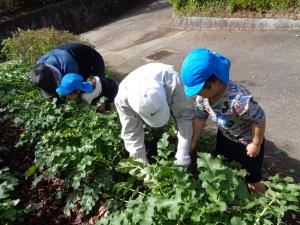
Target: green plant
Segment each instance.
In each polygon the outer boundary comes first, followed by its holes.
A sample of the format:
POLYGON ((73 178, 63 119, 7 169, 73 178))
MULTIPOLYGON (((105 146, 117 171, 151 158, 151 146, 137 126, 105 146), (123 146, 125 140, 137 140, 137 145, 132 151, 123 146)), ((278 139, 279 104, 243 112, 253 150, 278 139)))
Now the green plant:
POLYGON ((19 215, 20 212, 16 209, 16 207, 20 200, 18 199, 12 199, 11 195, 10 194, 15 188, 18 184, 18 180, 10 173, 9 168, 3 166, 0 170, 0 223, 4 225, 7 225, 14 221, 18 219, 19 215))
MULTIPOLYGON (((120 126, 116 113, 110 113, 100 114, 96 112, 96 107, 79 104, 74 101, 59 105, 56 99, 46 100, 31 86, 27 73, 30 68, 21 64, 0 65, 0 106, 2 114, 1 120, 13 120, 17 126, 22 125, 25 129, 20 138, 19 145, 28 144, 35 149, 35 164, 26 171, 26 177, 35 176, 34 185, 45 177, 49 178, 56 177, 65 180, 57 193, 57 198, 67 196, 66 213, 78 203, 86 213, 91 212, 101 198, 111 199, 109 206, 111 212, 109 216, 98 222, 98 224, 152 224, 156 225, 177 224, 272 224, 282 224, 282 219, 285 213, 290 210, 298 210, 299 193, 300 187, 290 178, 271 177, 266 183, 268 190, 265 195, 249 195, 244 179, 245 172, 233 164, 225 164, 221 158, 213 158, 207 153, 199 153, 198 158, 197 178, 188 173, 186 168, 174 166, 170 158, 175 149, 174 139, 176 135, 173 122, 166 127, 166 132, 157 144, 158 152, 156 163, 146 166, 132 159, 123 160, 116 166, 125 151, 120 136, 120 126), (116 170, 123 174, 118 174, 116 170)), ((200 146, 206 146, 202 150, 208 151, 214 141, 214 135, 206 133, 200 141, 200 146)), ((14 180, 5 175, 4 181, 7 181, 1 190, 7 190, 8 195, 15 186, 14 180)), ((148 142, 160 136, 159 132, 147 133, 148 142)), ((9 208, 14 208, 15 204, 10 204, 9 208)), ((4 148, 0 151, 10 151, 4 148)))
POLYGON ((169 0, 169 1, 173 6, 176 10, 180 10, 180 9, 184 8, 184 7, 187 3, 188 0, 169 0))
MULTIPOLYGON (((36 89, 32 86, 27 75, 29 71, 29 67, 18 63, 11 63, 7 64, 1 64, 0 67, 0 110, 3 114, 0 119, 0 121, 9 120, 13 121, 18 114, 23 117, 24 117, 23 121, 30 117, 35 110, 38 110, 39 106, 43 100, 36 89)), ((18 122, 18 119, 15 121, 18 122)))
POLYGON ((265 12, 269 10, 281 10, 290 8, 290 7, 295 9, 297 7, 299 8, 299 4, 297 5, 298 0, 227 0, 229 1, 215 0, 211 1, 207 0, 169 0, 169 1, 177 12, 185 14, 193 14, 195 13, 200 14, 203 16, 220 15, 228 13, 232 13, 239 10, 243 10, 261 13, 265 12))
POLYGON ((279 9, 288 9, 291 5, 292 3, 293 5, 293 2, 289 0, 271 0, 270 5, 271 8, 277 9, 281 10, 279 9))
POLYGON ((86 213, 90 212, 98 200, 107 196, 112 185, 112 175, 115 165, 121 157, 124 151, 122 142, 119 136, 120 132, 120 127, 116 113, 109 112, 105 114, 101 114, 97 113, 96 107, 81 105, 71 102, 58 106, 53 101, 41 106, 39 113, 30 119, 25 124, 25 131, 21 137, 21 141, 31 141, 31 143, 36 143, 35 163, 41 175, 37 179, 46 176, 51 178, 56 177, 64 179, 64 183, 59 194, 60 195, 67 193, 72 188, 72 193, 68 199, 65 211, 67 213, 79 199, 81 206, 86 213))
POLYGON ((15 60, 19 60, 23 63, 30 66, 35 64, 38 59, 43 55, 51 50, 60 44, 72 42, 88 44, 88 41, 81 40, 79 36, 72 34, 66 31, 59 31, 53 28, 42 28, 44 29, 32 30, 25 30, 19 29, 9 38, 5 39, 2 43, 3 46, 2 53, 6 55, 8 59, 15 60))
POLYGON ((112 176, 115 165, 122 156, 124 151, 122 142, 120 136, 120 127, 116 112, 110 112, 103 114, 97 113, 96 106, 90 106, 73 102, 68 102, 64 104, 59 104, 55 100, 46 100, 40 96, 37 90, 33 88, 27 75, 28 67, 21 64, 9 64, 0 66, 0 87, 4 91, 0 93, 0 102, 1 110, 4 115, 1 120, 13 120, 16 126, 22 125, 25 129, 21 136, 17 146, 26 144, 35 149, 35 164, 26 172, 26 176, 31 176, 37 172, 37 176, 33 184, 38 183, 44 176, 51 177, 56 177, 65 179, 58 196, 69 194, 68 200, 65 210, 66 214, 79 198, 79 202, 86 213, 90 212, 98 200, 107 196, 112 184, 112 176))
POLYGON ((132 159, 121 161, 116 169, 123 173, 128 173, 132 176, 125 182, 119 183, 115 185, 116 194, 112 204, 110 204, 110 212, 109 216, 99 221, 96 225, 107 224, 119 224, 123 225, 144 224, 162 225, 177 224, 206 224, 210 225, 221 224, 241 225, 252 224, 281 224, 283 216, 287 211, 291 210, 298 211, 298 206, 300 185, 293 184, 291 178, 280 179, 279 177, 272 177, 266 183, 268 190, 265 195, 260 194, 254 195, 249 194, 246 185, 244 181, 245 171, 241 170, 233 164, 225 165, 220 158, 214 158, 208 153, 200 153, 198 156, 198 168, 199 176, 196 180, 187 172, 186 168, 173 166, 167 158, 169 153, 167 136, 165 134, 158 144, 162 150, 156 164, 146 166, 132 159))

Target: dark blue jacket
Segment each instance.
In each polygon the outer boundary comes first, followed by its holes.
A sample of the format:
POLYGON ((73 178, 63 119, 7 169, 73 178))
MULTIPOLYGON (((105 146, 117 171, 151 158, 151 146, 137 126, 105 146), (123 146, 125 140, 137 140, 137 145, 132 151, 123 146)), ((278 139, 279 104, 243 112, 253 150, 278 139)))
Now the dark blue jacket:
POLYGON ((67 43, 69 44, 64 44, 57 47, 45 55, 40 58, 37 63, 42 64, 49 65, 56 68, 57 72, 59 72, 62 78, 65 74, 72 73, 76 73, 82 75, 85 80, 91 76, 99 76, 102 84, 102 91, 101 96, 107 97, 109 102, 113 102, 118 90, 118 86, 114 80, 105 76, 104 62, 102 57, 96 50, 89 46, 81 44, 75 43, 67 43))

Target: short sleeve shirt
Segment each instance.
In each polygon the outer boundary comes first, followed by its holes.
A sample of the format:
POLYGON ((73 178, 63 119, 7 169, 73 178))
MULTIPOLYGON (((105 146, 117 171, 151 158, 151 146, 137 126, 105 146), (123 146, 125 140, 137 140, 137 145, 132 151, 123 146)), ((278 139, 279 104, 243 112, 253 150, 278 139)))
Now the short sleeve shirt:
POLYGON ((261 123, 265 121, 265 114, 263 110, 257 103, 253 98, 249 91, 243 86, 232 81, 230 81, 226 87, 223 95, 215 104, 211 105, 208 99, 197 96, 195 103, 197 113, 196 117, 201 120, 206 120, 210 114, 213 121, 215 121, 219 129, 223 134, 223 135, 232 140, 246 145, 251 142, 252 138, 252 123, 261 123))

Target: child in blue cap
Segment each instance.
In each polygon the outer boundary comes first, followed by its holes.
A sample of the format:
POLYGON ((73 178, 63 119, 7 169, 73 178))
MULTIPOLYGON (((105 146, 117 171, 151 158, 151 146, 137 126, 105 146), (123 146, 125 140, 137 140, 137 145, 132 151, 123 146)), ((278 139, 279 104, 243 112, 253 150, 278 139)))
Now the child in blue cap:
MULTIPOLYGON (((89 104, 95 103, 95 100, 97 100, 101 97, 102 87, 101 82, 99 77, 95 76, 89 77, 85 83, 81 75, 74 73, 70 73, 68 74, 67 74, 63 77, 59 86, 56 90, 57 93, 62 96, 66 96, 68 100, 78 100, 80 99, 89 104)), ((100 105, 97 111, 104 112, 104 105, 100 105)), ((114 106, 110 107, 114 109, 114 106)))
POLYGON ((195 102, 197 114, 196 118, 193 123, 193 130, 192 149, 194 148, 209 115, 216 123, 218 127, 217 139, 215 153, 225 156, 229 161, 233 160, 239 162, 248 173, 246 180, 251 191, 265 192, 265 187, 262 181, 261 171, 264 155, 264 137, 266 118, 264 111, 253 98, 249 91, 243 86, 234 82, 229 79, 230 61, 225 57, 217 53, 212 52, 207 49, 199 48, 191 51, 184 60, 181 71, 182 75, 182 79, 185 87, 185 94, 188 96, 197 96, 195 102))

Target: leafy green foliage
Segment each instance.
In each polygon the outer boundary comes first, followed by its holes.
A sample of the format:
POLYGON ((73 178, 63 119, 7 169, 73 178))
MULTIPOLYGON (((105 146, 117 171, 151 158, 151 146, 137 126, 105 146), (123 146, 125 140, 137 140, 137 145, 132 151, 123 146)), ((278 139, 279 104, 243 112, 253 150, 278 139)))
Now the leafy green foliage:
POLYGON ((2 64, 0 67, 0 110, 3 114, 0 119, 1 122, 8 119, 13 120, 15 119, 15 115, 22 115, 24 118, 24 120, 32 115, 31 112, 38 110, 39 105, 42 100, 36 89, 34 89, 29 81, 29 77, 27 75, 29 71, 29 68, 19 63, 12 64, 2 64))
POLYGON ((77 198, 72 194, 68 201, 65 211, 66 213, 73 206, 72 201, 79 199, 82 207, 87 214, 100 198, 102 192, 108 192, 111 187, 112 177, 112 173, 114 166, 121 156, 124 151, 120 137, 119 138, 120 131, 116 113, 98 114, 95 107, 84 105, 80 105, 74 102, 69 102, 57 107, 56 100, 46 102, 39 107, 40 109, 29 118, 17 117, 19 121, 24 122, 25 130, 21 137, 19 144, 28 143, 35 146, 35 165, 43 176, 64 178, 64 183, 60 195, 66 193, 71 187, 77 198))
POLYGON ((9 64, 1 67, 0 72, 1 85, 3 92, 0 104, 3 114, 8 115, 6 119, 14 119, 15 124, 24 126, 25 130, 21 136, 18 145, 27 144, 35 148, 35 165, 29 168, 25 175, 28 177, 36 173, 40 174, 33 183, 36 184, 41 180, 43 176, 52 177, 56 177, 64 179, 64 183, 58 196, 68 193, 71 193, 65 208, 66 214, 73 205, 75 201, 79 202, 86 213, 90 212, 98 200, 106 196, 104 193, 109 191, 112 185, 112 174, 115 166, 124 152, 123 142, 120 137, 120 127, 116 112, 108 112, 104 114, 97 113, 96 106, 90 106, 73 102, 67 102, 64 104, 58 104, 56 99, 52 100, 44 100, 31 85, 26 72, 29 70, 21 65, 15 65, 9 64))
MULTIPOLYGON (((197 177, 191 175, 186 168, 175 166, 170 158, 176 147, 174 141, 176 137, 175 124, 171 123, 164 129, 168 132, 161 135, 161 131, 155 130, 155 132, 146 131, 146 139, 150 142, 161 137, 157 144, 158 154, 154 163, 146 166, 142 163, 131 159, 120 160, 125 152, 120 135, 120 126, 116 113, 109 112, 102 114, 96 113, 96 107, 70 102, 59 104, 56 99, 52 100, 46 100, 41 97, 37 90, 32 87, 27 74, 29 68, 21 64, 0 65, 0 104, 2 115, 1 120, 13 119, 16 125, 22 125, 25 129, 21 136, 18 145, 28 144, 35 150, 35 163, 25 173, 26 177, 35 176, 34 186, 45 177, 56 177, 64 180, 56 197, 59 198, 67 195, 67 202, 64 209, 65 214, 69 214, 71 209, 79 203, 86 214, 91 212, 101 199, 111 199, 109 205, 110 215, 97 223, 100 224, 152 224, 156 225, 179 224, 256 224, 281 224, 284 214, 288 211, 298 211, 300 186, 290 178, 271 177, 266 183, 268 190, 265 195, 250 195, 244 181, 245 171, 241 170, 236 164, 225 164, 221 158, 214 158, 208 153, 199 153, 197 161, 197 177)), ((12 200, 9 194, 16 187, 17 181, 4 169, 0 177, 3 181, 0 193, 4 196, 3 201, 7 209, 14 211, 17 200, 12 200)), ((200 145, 207 147, 200 151, 209 151, 214 141, 214 135, 206 133, 200 141, 200 145)), ((5 224, 8 220, 2 214, 2 201, 0 197, 0 221, 5 224)), ((20 212, 11 213, 11 219, 17 218, 20 212)), ((1 151, 10 151, 2 147, 1 151)))
POLYGON ((10 194, 15 188, 18 184, 18 180, 10 173, 9 168, 5 167, 4 167, 0 169, 0 223, 4 225, 14 221, 18 218, 19 214, 19 211, 15 208, 18 203, 19 203, 19 199, 12 199, 11 195, 10 194))
POLYGON ((112 170, 124 151, 120 137, 119 138, 120 131, 116 113, 108 113, 105 115, 97 113, 95 107, 93 111, 87 107, 73 103, 65 104, 55 109, 55 102, 50 102, 40 112, 36 117, 26 122, 25 127, 26 131, 21 138, 22 141, 33 141, 36 136, 32 136, 38 126, 41 128, 38 135, 42 134, 40 140, 36 145, 36 165, 45 176, 54 177, 60 177, 64 179, 64 183, 67 191, 71 187, 76 191, 81 198, 81 205, 86 212, 89 212, 99 198, 102 190, 108 191, 111 187, 112 177, 112 170))
MULTIPOLYGON (((214 158, 208 153, 200 153, 198 156, 198 168, 199 176, 196 180, 187 172, 186 168, 174 166, 168 159, 168 154, 159 153, 160 157, 157 158, 157 163, 146 166, 132 159, 122 160, 117 167, 118 172, 128 173, 132 176, 126 182, 115 184, 116 196, 115 194, 114 204, 119 203, 118 207, 115 206, 111 207, 111 214, 107 217, 99 221, 96 225, 107 224, 155 224, 159 225, 176 224, 227 224, 237 225, 245 224, 278 224, 282 222, 283 215, 289 210, 298 210, 297 206, 299 195, 300 185, 292 184, 293 180, 290 177, 283 180, 278 177, 272 177, 266 183, 268 190, 265 195, 260 194, 254 195, 249 194, 247 187, 244 181, 245 171, 241 170, 233 164, 225 165, 221 158, 214 158), (124 192, 128 196, 128 200, 124 198, 124 192)), ((167 140, 167 134, 165 134, 158 145, 162 151, 168 151, 167 140)))
POLYGON ((196 148, 198 152, 204 152, 213 153, 215 148, 216 138, 216 134, 210 131, 206 131, 206 130, 201 133, 201 136, 197 144, 196 145, 195 150, 196 148))
POLYGON ((215 0, 211 1, 207 0, 168 0, 173 6, 176 11, 182 13, 199 13, 204 16, 210 16, 215 14, 220 15, 227 13, 232 13, 239 10, 244 10, 256 12, 261 13, 265 12, 269 10, 284 10, 290 8, 296 8, 300 9, 299 5, 297 0, 230 0, 226 1, 220 0, 215 0))
POLYGON ((79 36, 72 34, 67 31, 59 31, 53 28, 43 28, 36 30, 25 30, 19 29, 13 33, 12 37, 7 39, 3 40, 2 44, 3 46, 2 50, 2 54, 5 54, 8 59, 15 60, 21 60, 23 64, 30 65, 34 65, 39 58, 43 55, 51 50, 60 44, 73 42, 76 43, 81 43, 88 44, 88 42, 81 40, 79 36))

